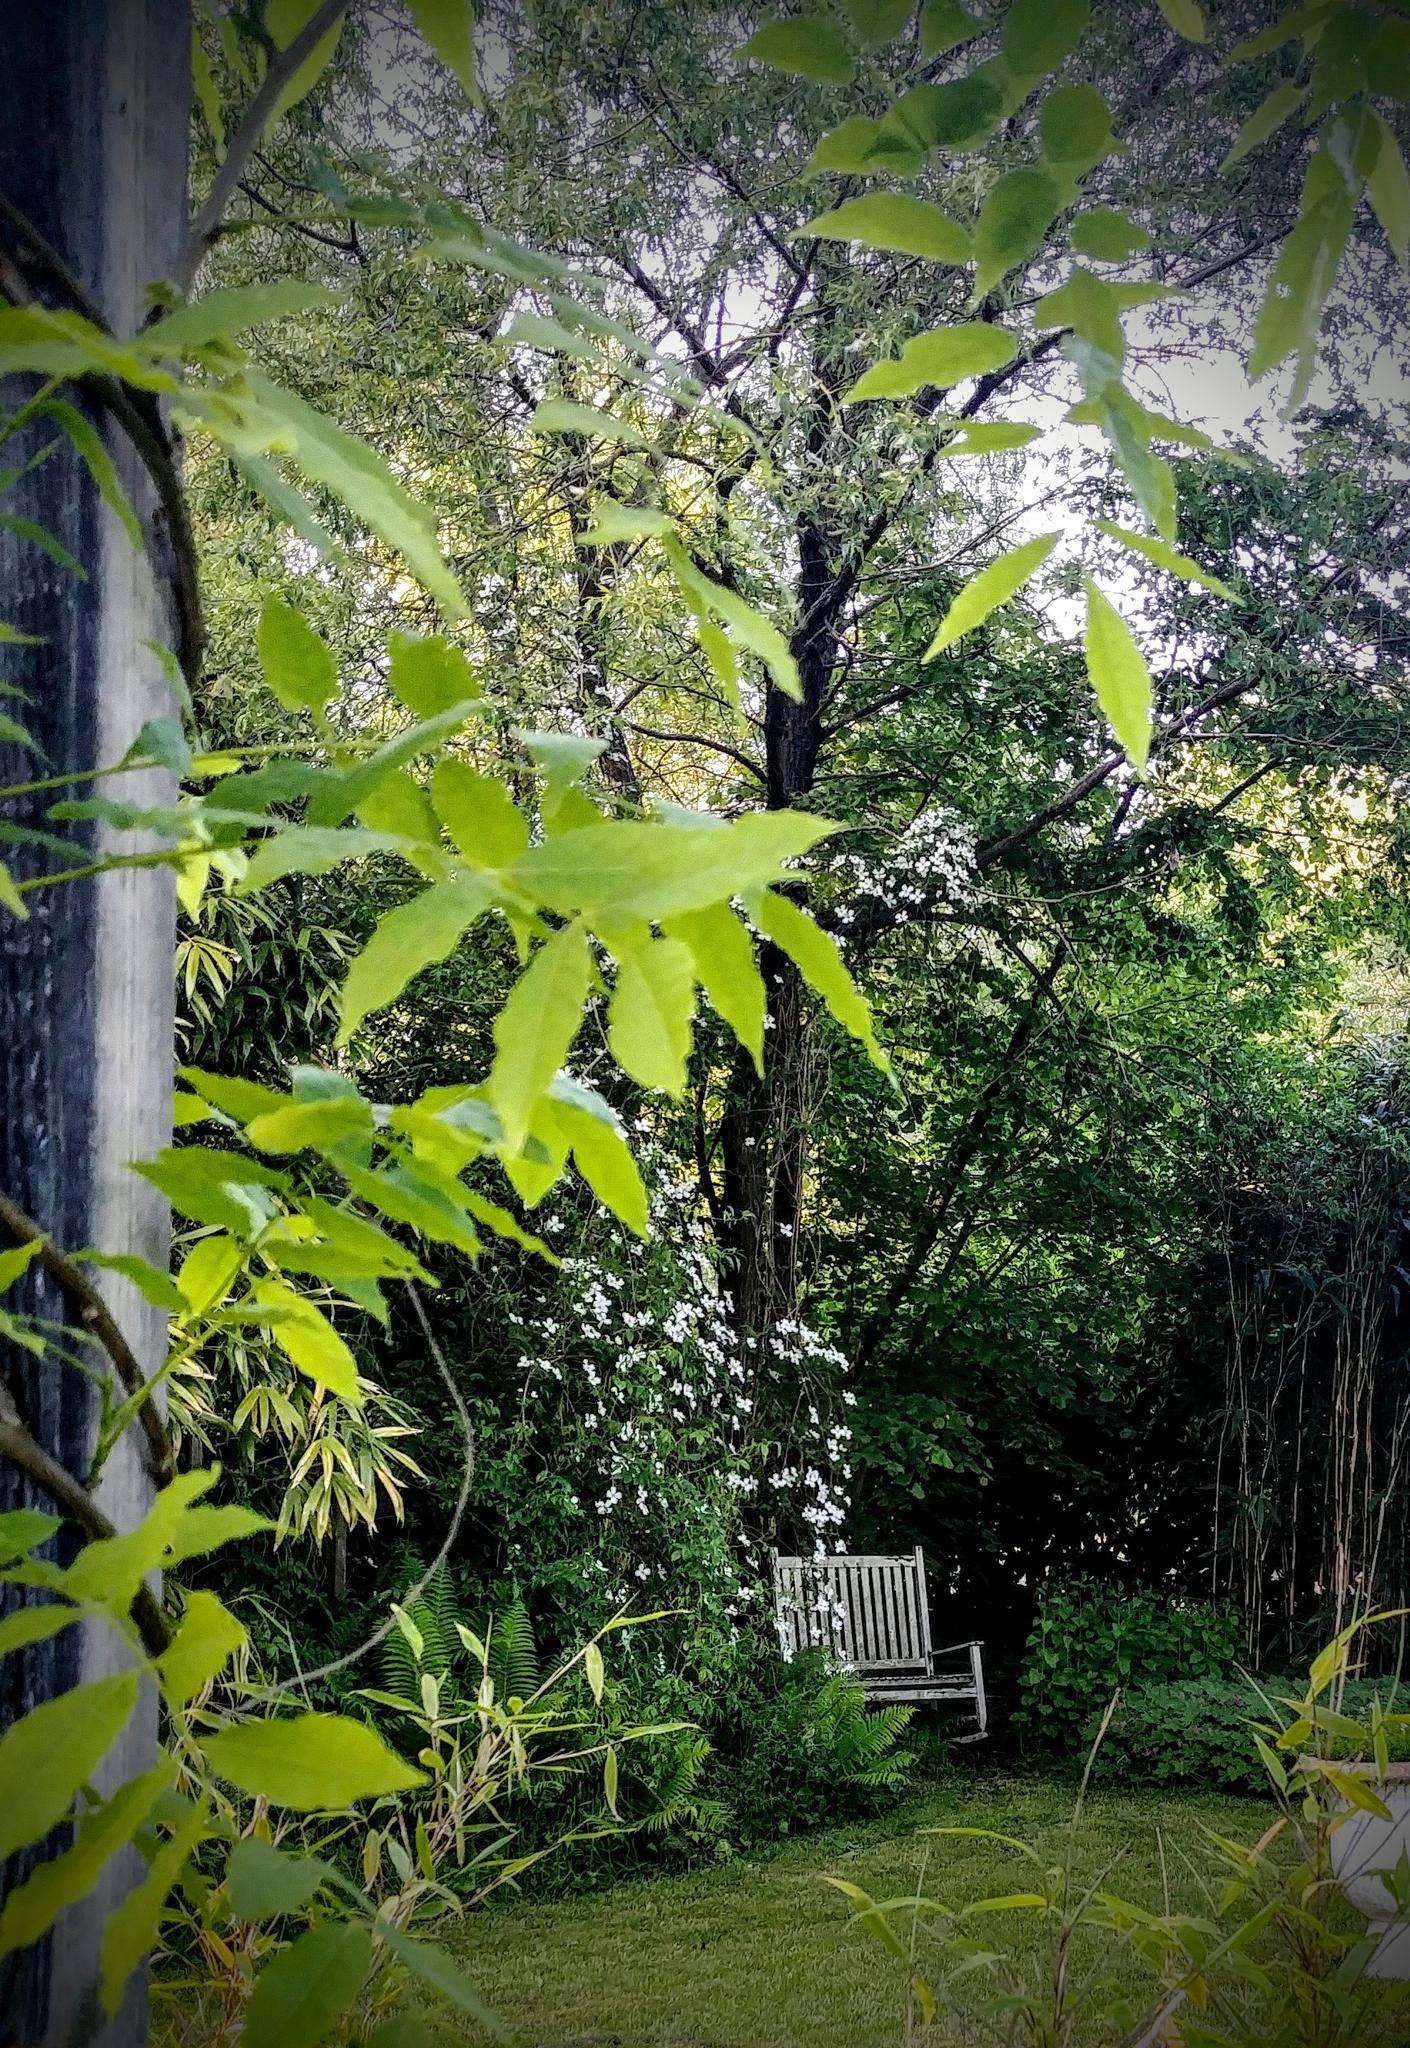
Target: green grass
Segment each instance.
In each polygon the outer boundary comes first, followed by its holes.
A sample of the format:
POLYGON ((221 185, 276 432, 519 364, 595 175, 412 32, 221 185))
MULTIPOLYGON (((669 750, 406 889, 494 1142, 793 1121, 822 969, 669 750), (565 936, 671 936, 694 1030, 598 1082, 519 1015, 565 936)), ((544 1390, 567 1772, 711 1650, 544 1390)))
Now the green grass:
MULTIPOLYGON (((549 1904, 499 1907, 475 1917, 453 1941, 486 2001, 504 2017, 518 2048, 900 2048, 903 1966, 849 1920, 850 1907, 821 1879, 829 1873, 856 1882, 878 1899, 913 1893, 928 1848, 925 1892, 952 1905, 1027 1888, 1031 1866, 994 1843, 926 1837, 925 1827, 982 1827, 1029 1840, 1049 1864, 1063 1860, 1073 1796, 1070 1786, 994 1776, 956 1779, 889 1820, 835 1831, 694 1875, 625 1882, 605 1892, 549 1904)), ((1161 1899, 1160 1835, 1166 1839, 1173 1901, 1196 1907, 1199 1885, 1181 1868, 1181 1850, 1198 1859, 1198 1823, 1251 1839, 1263 1815, 1256 1802, 1169 1793, 1128 1793, 1101 1787, 1090 1794, 1072 1861, 1077 1881, 1089 1884, 1111 1865, 1110 1888, 1155 1908, 1161 1899)), ((995 1945, 1011 1950, 1035 1939, 1031 1916, 1006 1913, 995 1945)), ((1130 1957, 1118 1956, 1114 1972, 1143 1987, 1148 1981, 1130 1957)), ((994 1937, 997 1916, 984 1922, 986 1940, 994 1937)))

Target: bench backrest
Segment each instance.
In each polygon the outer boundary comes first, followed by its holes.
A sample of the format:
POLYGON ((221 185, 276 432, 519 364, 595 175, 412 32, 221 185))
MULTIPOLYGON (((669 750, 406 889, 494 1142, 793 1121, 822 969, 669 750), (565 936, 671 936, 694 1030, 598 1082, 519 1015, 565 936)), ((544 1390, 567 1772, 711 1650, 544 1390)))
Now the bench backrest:
POLYGON ((819 1644, 839 1652, 856 1670, 927 1671, 930 1661, 931 1639, 923 1555, 919 1548, 902 1556, 835 1555, 822 1560, 782 1555, 775 1556, 775 1604, 781 1644, 787 1656, 819 1644))

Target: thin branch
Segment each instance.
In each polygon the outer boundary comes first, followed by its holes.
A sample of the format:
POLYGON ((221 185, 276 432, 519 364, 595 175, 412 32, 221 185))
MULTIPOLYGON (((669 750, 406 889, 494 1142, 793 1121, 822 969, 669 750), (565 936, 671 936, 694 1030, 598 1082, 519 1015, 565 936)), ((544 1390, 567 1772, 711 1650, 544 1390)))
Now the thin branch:
POLYGON ((240 121, 203 204, 190 230, 178 264, 175 282, 184 290, 189 290, 214 239, 285 88, 331 28, 341 21, 349 0, 324 0, 289 44, 272 55, 259 88, 240 121))
POLYGON ((684 732, 671 732, 648 727, 629 720, 619 718, 616 722, 629 731, 645 737, 672 744, 695 744, 711 749, 733 760, 762 783, 767 782, 764 771, 737 748, 704 734, 684 732))
MULTIPOLYGON (((116 1528, 78 1481, 43 1449, 26 1427, 7 1388, 0 1384, 0 1451, 94 1541, 110 1539, 119 1533, 116 1528)), ((159 1604, 150 1587, 144 1583, 132 1601, 132 1615, 149 1655, 160 1657, 169 1646, 172 1638, 159 1604)))
MULTIPOLYGON (((146 1385, 146 1374, 101 1294, 75 1261, 58 1248, 43 1230, 7 1195, 0 1191, 0 1222, 18 1244, 39 1243, 38 1260, 58 1283, 77 1312, 79 1322, 103 1347, 127 1395, 138 1398, 146 1385)), ((154 1402, 149 1398, 142 1401, 138 1413, 148 1443, 157 1484, 165 1484, 174 1470, 174 1454, 167 1431, 154 1402)))

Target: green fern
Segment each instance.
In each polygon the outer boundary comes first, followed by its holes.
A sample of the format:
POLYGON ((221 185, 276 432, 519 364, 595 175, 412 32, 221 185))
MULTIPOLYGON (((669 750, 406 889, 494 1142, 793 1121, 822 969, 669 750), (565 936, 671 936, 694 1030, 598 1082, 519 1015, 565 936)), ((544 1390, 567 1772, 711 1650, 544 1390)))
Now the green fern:
POLYGON ((380 1646, 381 1677, 383 1689, 402 1698, 418 1699, 422 1671, 441 1678, 461 1653, 454 1627, 454 1589, 444 1563, 439 1565, 409 1607, 404 1601, 398 1602, 423 1641, 419 1659, 400 1627, 394 1627, 380 1646))
POLYGON ((913 1707, 898 1704, 868 1710, 863 1685, 855 1673, 841 1671, 830 1674, 819 1690, 812 1712, 819 1749, 831 1756, 839 1783, 874 1789, 896 1790, 907 1782, 916 1760, 912 1752, 896 1747, 913 1716, 913 1707))
POLYGON ((651 1789, 656 1804, 643 1822, 646 1833, 661 1834, 681 1828, 695 1835, 712 1838, 723 1834, 729 1815, 723 1803, 698 1792, 699 1782, 712 1747, 705 1737, 685 1740, 672 1754, 663 1776, 651 1789))
POLYGON ((496 1698, 503 1701, 515 1697, 527 1700, 537 1691, 541 1682, 540 1663, 529 1612, 522 1599, 517 1597, 493 1621, 487 1644, 490 1674, 494 1682, 496 1698))

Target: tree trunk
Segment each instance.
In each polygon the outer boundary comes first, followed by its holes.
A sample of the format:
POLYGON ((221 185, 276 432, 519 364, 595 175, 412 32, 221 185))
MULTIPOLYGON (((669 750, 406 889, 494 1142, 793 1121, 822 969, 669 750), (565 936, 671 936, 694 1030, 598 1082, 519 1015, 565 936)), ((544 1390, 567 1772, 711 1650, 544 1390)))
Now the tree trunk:
MULTIPOLYGON (((139 1253, 165 1269, 169 1223, 163 1203, 126 1165, 165 1144, 170 1130, 174 892, 169 872, 123 870, 34 893, 28 923, 0 914, 0 1187, 65 1248, 139 1253)), ((145 315, 144 286, 173 269, 185 221, 190 23, 183 0, 0 0, 0 283, 8 297, 71 305, 64 267, 117 331, 132 331, 145 315)), ((31 700, 8 704, 43 748, 42 758, 0 747, 0 782, 85 770, 120 757, 146 720, 175 709, 161 666, 142 643, 176 640, 171 582, 136 553, 63 436, 53 454, 5 494, 5 510, 38 523, 86 567, 83 582, 29 542, 0 528, 3 622, 43 638, 43 646, 5 646, 3 677, 31 700)), ((94 2003, 102 1919, 143 1868, 135 1852, 115 1860, 97 1893, 63 1917, 50 1940, 0 1966, 0 2043, 26 2048, 83 2042, 125 2048, 147 2039, 147 1987, 139 1974, 117 2019, 105 2024, 94 2003)), ((0 1345, 0 1374, 33 1435, 73 1473, 88 1474, 97 1409, 88 1381, 69 1367, 0 1345)), ((123 1653, 109 1630, 67 1631, 0 1664, 0 1728, 43 1698, 106 1672, 123 1653)), ((112 1522, 129 1527, 151 1501, 152 1479, 141 1433, 131 1431, 105 1466, 95 1497, 112 1522)), ((113 1275, 103 1290, 146 1372, 164 1356, 164 1319, 113 1275)), ((156 1699, 148 1695, 100 1776, 101 1791, 151 1764, 156 1746, 156 1699)), ((152 560, 167 559, 147 478, 123 438, 92 413, 153 544, 152 560)), ((51 1278, 34 1265, 6 1305, 72 1322, 74 1312, 51 1278)), ((48 848, 3 847, 17 879, 80 863, 48 848)), ((170 801, 168 778, 154 773, 122 782, 124 797, 170 801)), ((45 1506, 12 1471, 0 1470, 0 1506, 45 1506)), ((48 423, 7 445, 5 465, 13 468, 56 434, 48 423)), ((49 798, 5 810, 8 822, 39 823, 49 798)), ((102 829, 62 827, 97 851, 102 829)), ((13 383, 3 390, 7 413, 30 394, 13 383)))

